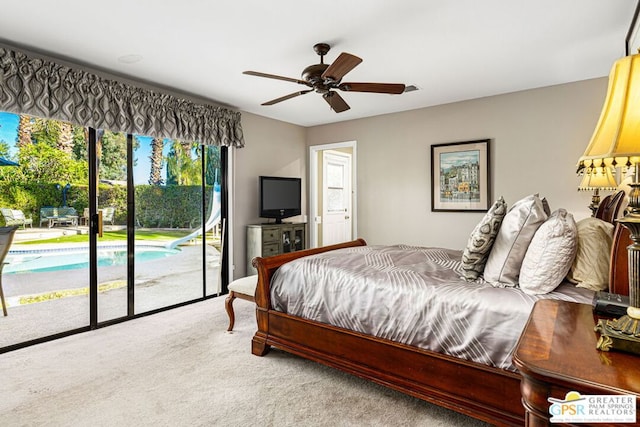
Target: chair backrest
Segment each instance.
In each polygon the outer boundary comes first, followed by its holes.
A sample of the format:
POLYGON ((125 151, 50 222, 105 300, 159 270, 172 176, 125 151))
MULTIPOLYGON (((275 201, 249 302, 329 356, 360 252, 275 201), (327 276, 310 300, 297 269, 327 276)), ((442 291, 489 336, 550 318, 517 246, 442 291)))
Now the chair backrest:
POLYGON ((115 208, 113 207, 107 207, 103 209, 103 221, 113 221, 114 214, 115 212, 115 208))
POLYGON ((13 209, 12 212, 13 218, 17 220, 25 220, 26 218, 24 214, 21 210, 17 210, 13 209))
POLYGON ((13 210, 8 208, 1 208, 0 211, 5 219, 6 220, 10 220, 15 219, 13 216, 13 210))
POLYGON ((16 230, 17 230, 18 226, 11 226, 9 227, 0 227, 0 264, 3 262, 8 252, 10 247, 16 230))

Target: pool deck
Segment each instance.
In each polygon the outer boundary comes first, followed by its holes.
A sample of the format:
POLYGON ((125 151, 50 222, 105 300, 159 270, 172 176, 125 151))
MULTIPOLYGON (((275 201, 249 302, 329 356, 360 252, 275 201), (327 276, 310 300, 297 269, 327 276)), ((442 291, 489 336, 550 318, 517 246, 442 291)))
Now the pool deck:
MULTIPOLYGON (((2 280, 10 314, 6 317, 0 316, 0 347, 61 332, 88 325, 89 313, 88 295, 66 296, 28 304, 17 304, 18 298, 65 290, 80 290, 88 287, 89 278, 88 269, 83 269, 37 273, 3 274, 2 280)), ((170 262, 165 258, 140 263, 135 265, 135 312, 139 313, 202 297, 202 245, 189 244, 180 246, 181 252, 171 256, 170 262)), ((126 266, 110 266, 98 268, 98 284, 118 284, 114 288, 99 293, 98 317, 100 321, 126 316, 127 289, 126 285, 126 266)), ((36 244, 23 245, 24 241, 51 238, 71 232, 82 232, 81 227, 63 227, 48 229, 19 230, 15 236, 11 249, 25 248, 34 250, 45 246, 36 244)), ((220 253, 213 247, 207 246, 206 256, 207 274, 207 295, 218 293, 220 253)))

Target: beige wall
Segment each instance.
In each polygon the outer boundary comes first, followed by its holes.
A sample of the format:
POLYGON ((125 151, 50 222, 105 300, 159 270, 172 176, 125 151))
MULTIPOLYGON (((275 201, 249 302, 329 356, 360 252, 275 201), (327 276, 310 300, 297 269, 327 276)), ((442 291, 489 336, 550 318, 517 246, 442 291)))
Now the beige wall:
POLYGON ((309 128, 304 128, 243 112, 243 127, 247 146, 235 152, 234 256, 236 268, 235 277, 244 276, 246 225, 260 222, 257 213, 257 175, 299 176, 303 178, 303 215, 307 215, 306 198, 308 146, 355 140, 358 144, 358 234, 372 244, 402 243, 462 249, 466 243, 469 233, 482 217, 483 213, 453 213, 431 212, 430 197, 430 146, 434 144, 490 138, 492 199, 503 196, 510 205, 520 198, 536 191, 547 198, 552 209, 564 207, 578 219, 589 216, 590 193, 577 193, 576 161, 585 149, 599 116, 607 86, 606 78, 591 80, 467 101, 406 112, 309 128))
POLYGON ((576 192, 579 181, 575 174, 577 159, 584 151, 594 129, 605 96, 607 80, 597 79, 473 100, 400 113, 307 128, 306 142, 309 146, 356 139, 358 146, 358 234, 372 244, 388 244, 401 243, 462 249, 475 225, 482 217, 483 213, 453 213, 431 212, 430 146, 434 144, 490 138, 492 199, 503 196, 509 205, 528 194, 536 192, 548 199, 552 210, 563 206, 578 219, 589 216, 590 194, 576 192))
MULTIPOLYGON (((295 177, 303 177, 302 214, 306 215, 307 210, 306 187, 307 183, 306 166, 307 148, 305 144, 305 128, 243 112, 242 117, 242 124, 246 147, 234 151, 234 247, 233 251, 235 268, 233 277, 237 278, 245 276, 246 254, 246 225, 267 222, 258 218, 258 176, 263 175, 295 177)), ((293 217, 290 221, 302 221, 301 217, 293 217)))

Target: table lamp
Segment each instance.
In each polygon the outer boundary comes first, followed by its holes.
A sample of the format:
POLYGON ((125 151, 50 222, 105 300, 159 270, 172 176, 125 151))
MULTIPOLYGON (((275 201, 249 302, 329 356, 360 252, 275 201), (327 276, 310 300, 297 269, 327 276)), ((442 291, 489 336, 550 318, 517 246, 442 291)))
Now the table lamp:
POLYGON ((591 202, 589 207, 592 212, 592 216, 595 216, 597 210, 600 203, 600 190, 617 190, 617 184, 612 172, 612 167, 606 167, 604 168, 593 168, 594 170, 590 173, 585 173, 581 182, 578 188, 578 191, 593 191, 591 202))
POLYGON ((625 56, 614 63, 609 77, 608 90, 603 108, 597 125, 590 142, 583 156, 579 158, 578 173, 592 174, 597 172, 606 173, 606 169, 621 167, 625 171, 632 167, 636 169, 634 182, 630 184, 631 190, 629 196, 628 214, 617 221, 630 231, 632 243, 628 248, 629 293, 630 305, 625 316, 613 320, 599 321, 597 328, 601 334, 597 347, 601 350, 617 349, 640 354, 640 185, 638 181, 640 165, 640 54, 625 56))

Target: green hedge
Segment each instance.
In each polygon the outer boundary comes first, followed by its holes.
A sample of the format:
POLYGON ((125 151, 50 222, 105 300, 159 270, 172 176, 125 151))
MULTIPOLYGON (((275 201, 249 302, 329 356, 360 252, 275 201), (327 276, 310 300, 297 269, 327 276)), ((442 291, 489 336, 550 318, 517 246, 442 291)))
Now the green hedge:
MULTIPOLYGON (((195 228, 201 224, 201 200, 202 190, 200 186, 163 186, 139 185, 135 188, 136 226, 150 228, 195 228)), ((62 206, 62 192, 53 184, 29 184, 3 183, 0 186, 0 207, 22 210, 26 216, 33 217, 35 225, 39 223, 39 211, 42 206, 62 206)), ((115 219, 115 224, 125 224, 127 213, 126 187, 100 184, 98 190, 98 205, 102 207, 112 206, 116 208, 115 219)), ((81 216, 84 208, 88 207, 88 187, 72 185, 67 194, 67 205, 76 209, 81 216)), ((206 198, 208 207, 210 189, 207 189, 206 198)), ((3 217, 1 221, 4 226, 3 217)))

